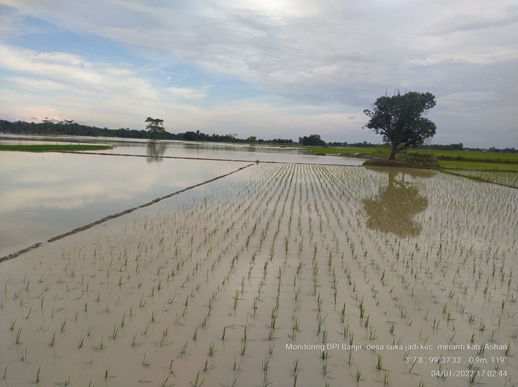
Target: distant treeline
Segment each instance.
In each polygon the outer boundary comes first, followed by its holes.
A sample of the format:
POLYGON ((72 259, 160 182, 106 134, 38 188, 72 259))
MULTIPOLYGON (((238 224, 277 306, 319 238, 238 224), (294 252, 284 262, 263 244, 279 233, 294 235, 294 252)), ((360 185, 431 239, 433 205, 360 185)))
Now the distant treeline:
MULTIPOLYGON (((88 136, 151 139, 149 131, 125 128, 115 129, 101 128, 77 123, 72 120, 58 121, 45 120, 41 123, 18 121, 12 122, 0 119, 0 132, 15 134, 88 136)), ((232 134, 222 135, 215 134, 209 135, 198 130, 175 134, 168 132, 156 134, 156 139, 190 141, 267 144, 289 145, 295 143, 290 139, 280 139, 265 140, 252 137, 241 139, 232 134)), ((344 142, 333 142, 325 143, 318 134, 300 137, 298 142, 303 145, 358 148, 376 148, 381 144, 373 144, 365 141, 352 143, 344 142)), ((483 151, 487 149, 475 148, 465 148, 462 143, 446 145, 421 145, 411 149, 435 150, 468 151, 483 151)), ((518 149, 512 148, 499 149, 492 147, 487 151, 499 153, 518 153, 518 149)))
MULTIPOLYGON (((150 139, 151 137, 149 132, 145 130, 138 130, 126 128, 114 129, 102 128, 80 124, 70 121, 64 121, 54 122, 46 120, 42 123, 38 123, 19 121, 12 122, 5 120, 0 120, 0 132, 5 133, 35 135, 59 135, 82 136, 114 137, 125 138, 150 139)), ((210 135, 198 131, 195 132, 191 131, 176 134, 168 132, 155 134, 157 139, 188 141, 222 142, 239 143, 247 143, 251 140, 237 138, 232 134, 222 135, 214 134, 210 135)), ((291 144, 294 142, 290 139, 282 139, 264 140, 260 139, 253 142, 256 143, 291 144)))
POLYGON ((327 146, 332 147, 339 147, 360 148, 375 148, 380 146, 380 144, 373 144, 369 142, 369 143, 365 141, 361 142, 352 143, 344 142, 331 142, 327 143, 327 146))
MULTIPOLYGON (((378 144, 373 144, 369 142, 364 141, 362 142, 351 143, 343 142, 331 142, 327 143, 328 146, 333 147, 339 147, 362 148, 376 148, 382 145, 378 144)), ((441 150, 464 150, 463 143, 458 144, 442 145, 422 145, 411 148, 413 149, 418 149, 441 150)))
POLYGON ((463 151, 487 151, 497 153, 518 153, 518 150, 513 147, 513 148, 498 149, 494 147, 490 147, 489 149, 475 148, 470 148, 464 147, 462 143, 457 144, 443 145, 421 145, 415 148, 416 149, 439 150, 463 151))

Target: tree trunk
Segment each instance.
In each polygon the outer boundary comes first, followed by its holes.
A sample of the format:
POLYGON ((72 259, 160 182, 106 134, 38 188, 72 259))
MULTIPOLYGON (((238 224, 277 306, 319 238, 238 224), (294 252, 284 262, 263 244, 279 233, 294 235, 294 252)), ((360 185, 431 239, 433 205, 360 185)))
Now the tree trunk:
POLYGON ((397 151, 397 146, 396 144, 392 144, 391 153, 389 157, 389 160, 395 160, 395 156, 397 151))

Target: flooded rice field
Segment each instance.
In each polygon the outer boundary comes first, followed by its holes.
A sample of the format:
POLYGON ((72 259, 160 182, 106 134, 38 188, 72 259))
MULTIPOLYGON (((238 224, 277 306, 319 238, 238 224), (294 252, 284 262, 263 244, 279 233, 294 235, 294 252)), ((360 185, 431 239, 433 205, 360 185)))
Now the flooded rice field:
POLYGON ((229 176, 39 248, 0 264, 0 319, 0 386, 40 385, 123 386, 346 386, 468 386, 472 385, 515 386, 518 382, 517 360, 518 238, 517 190, 505 187, 480 183, 450 175, 426 171, 261 163, 229 176))
POLYGON ((518 188, 518 173, 513 171, 507 171, 503 172, 497 171, 489 171, 467 170, 462 170, 448 169, 448 173, 450 173, 474 179, 503 185, 518 188))
POLYGON ((73 229, 125 210, 148 202, 154 199, 233 171, 248 164, 235 162, 215 162, 211 163, 194 160, 153 159, 132 157, 103 156, 82 154, 15 152, 0 152, 0 258, 73 229))
POLYGON ((270 162, 349 165, 362 165, 365 160, 352 157, 312 155, 306 154, 303 149, 288 146, 284 147, 264 145, 235 144, 208 142, 196 142, 165 140, 153 141, 133 139, 67 136, 12 136, 2 135, 0 139, 1 144, 23 145, 36 144, 74 144, 87 142, 102 145, 112 145, 113 149, 99 151, 98 153, 115 155, 120 154, 144 157, 149 161, 160 160, 164 158, 208 159, 213 160, 232 160, 250 162, 270 162))
POLYGON ((163 141, 154 143, 148 142, 145 147, 141 144, 122 142, 118 143, 113 149, 100 151, 100 153, 111 154, 116 153, 140 156, 145 155, 152 158, 161 157, 171 157, 202 158, 220 160, 230 160, 270 162, 295 163, 316 164, 362 165, 365 160, 351 157, 314 155, 306 154, 300 149, 283 148, 259 145, 255 146, 250 146, 241 144, 237 145, 221 144, 215 146, 214 143, 184 142, 171 141, 167 142, 163 141))

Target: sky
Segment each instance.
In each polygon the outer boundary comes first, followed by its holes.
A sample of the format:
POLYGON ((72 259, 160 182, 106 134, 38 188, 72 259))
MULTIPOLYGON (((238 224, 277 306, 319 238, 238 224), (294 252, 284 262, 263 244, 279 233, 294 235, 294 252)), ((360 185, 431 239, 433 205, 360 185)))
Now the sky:
POLYGON ((363 111, 370 108, 378 97, 400 91, 429 92, 436 96, 437 105, 425 115, 437 124, 437 135, 428 143, 439 144, 461 143, 470 147, 518 147, 518 3, 514 0, 332 0, 195 0, 139 1, 0 0, 0 119, 40 122, 44 119, 70 120, 98 127, 144 129, 146 117, 163 119, 166 130, 173 133, 198 130, 210 134, 233 134, 240 138, 291 138, 319 134, 325 141, 382 143, 381 136, 362 128, 369 120, 363 111))

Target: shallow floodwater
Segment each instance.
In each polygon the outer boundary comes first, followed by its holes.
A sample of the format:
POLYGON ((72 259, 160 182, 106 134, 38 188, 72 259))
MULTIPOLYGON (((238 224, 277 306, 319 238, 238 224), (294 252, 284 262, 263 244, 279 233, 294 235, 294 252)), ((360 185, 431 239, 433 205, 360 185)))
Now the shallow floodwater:
POLYGON ((294 150, 257 146, 258 147, 238 146, 229 146, 224 144, 214 147, 207 143, 169 142, 149 142, 145 144, 129 143, 125 143, 121 142, 116 144, 114 149, 99 151, 102 153, 118 153, 136 155, 145 155, 151 158, 165 156, 193 158, 204 158, 228 160, 271 162, 318 164, 362 165, 365 160, 356 158, 336 156, 322 156, 302 154, 299 150, 294 150))
POLYGON ((0 257, 16 252, 35 243, 43 241, 108 216, 142 204, 190 186, 236 170, 247 164, 235 162, 213 162, 193 160, 155 159, 77 154, 12 152, 0 152, 0 257))
POLYGON ((47 245, 0 264, 0 382, 0 386, 66 386, 308 386, 516 386, 518 381, 516 308, 518 289, 516 280, 518 227, 516 190, 433 172, 329 166, 270 164, 261 163, 234 174, 47 245))
POLYGON ((257 145, 252 147, 245 144, 237 144, 172 141, 161 141, 151 142, 147 140, 139 139, 106 138, 92 137, 57 136, 0 136, 0 144, 26 144, 79 143, 83 142, 113 145, 114 149, 98 151, 102 153, 113 154, 124 154, 142 156, 146 156, 150 159, 159 159, 164 156, 169 157, 202 158, 224 160, 254 161, 317 164, 357 165, 362 165, 365 160, 359 158, 336 156, 321 156, 304 154, 300 149, 287 147, 281 148, 277 146, 257 145))

